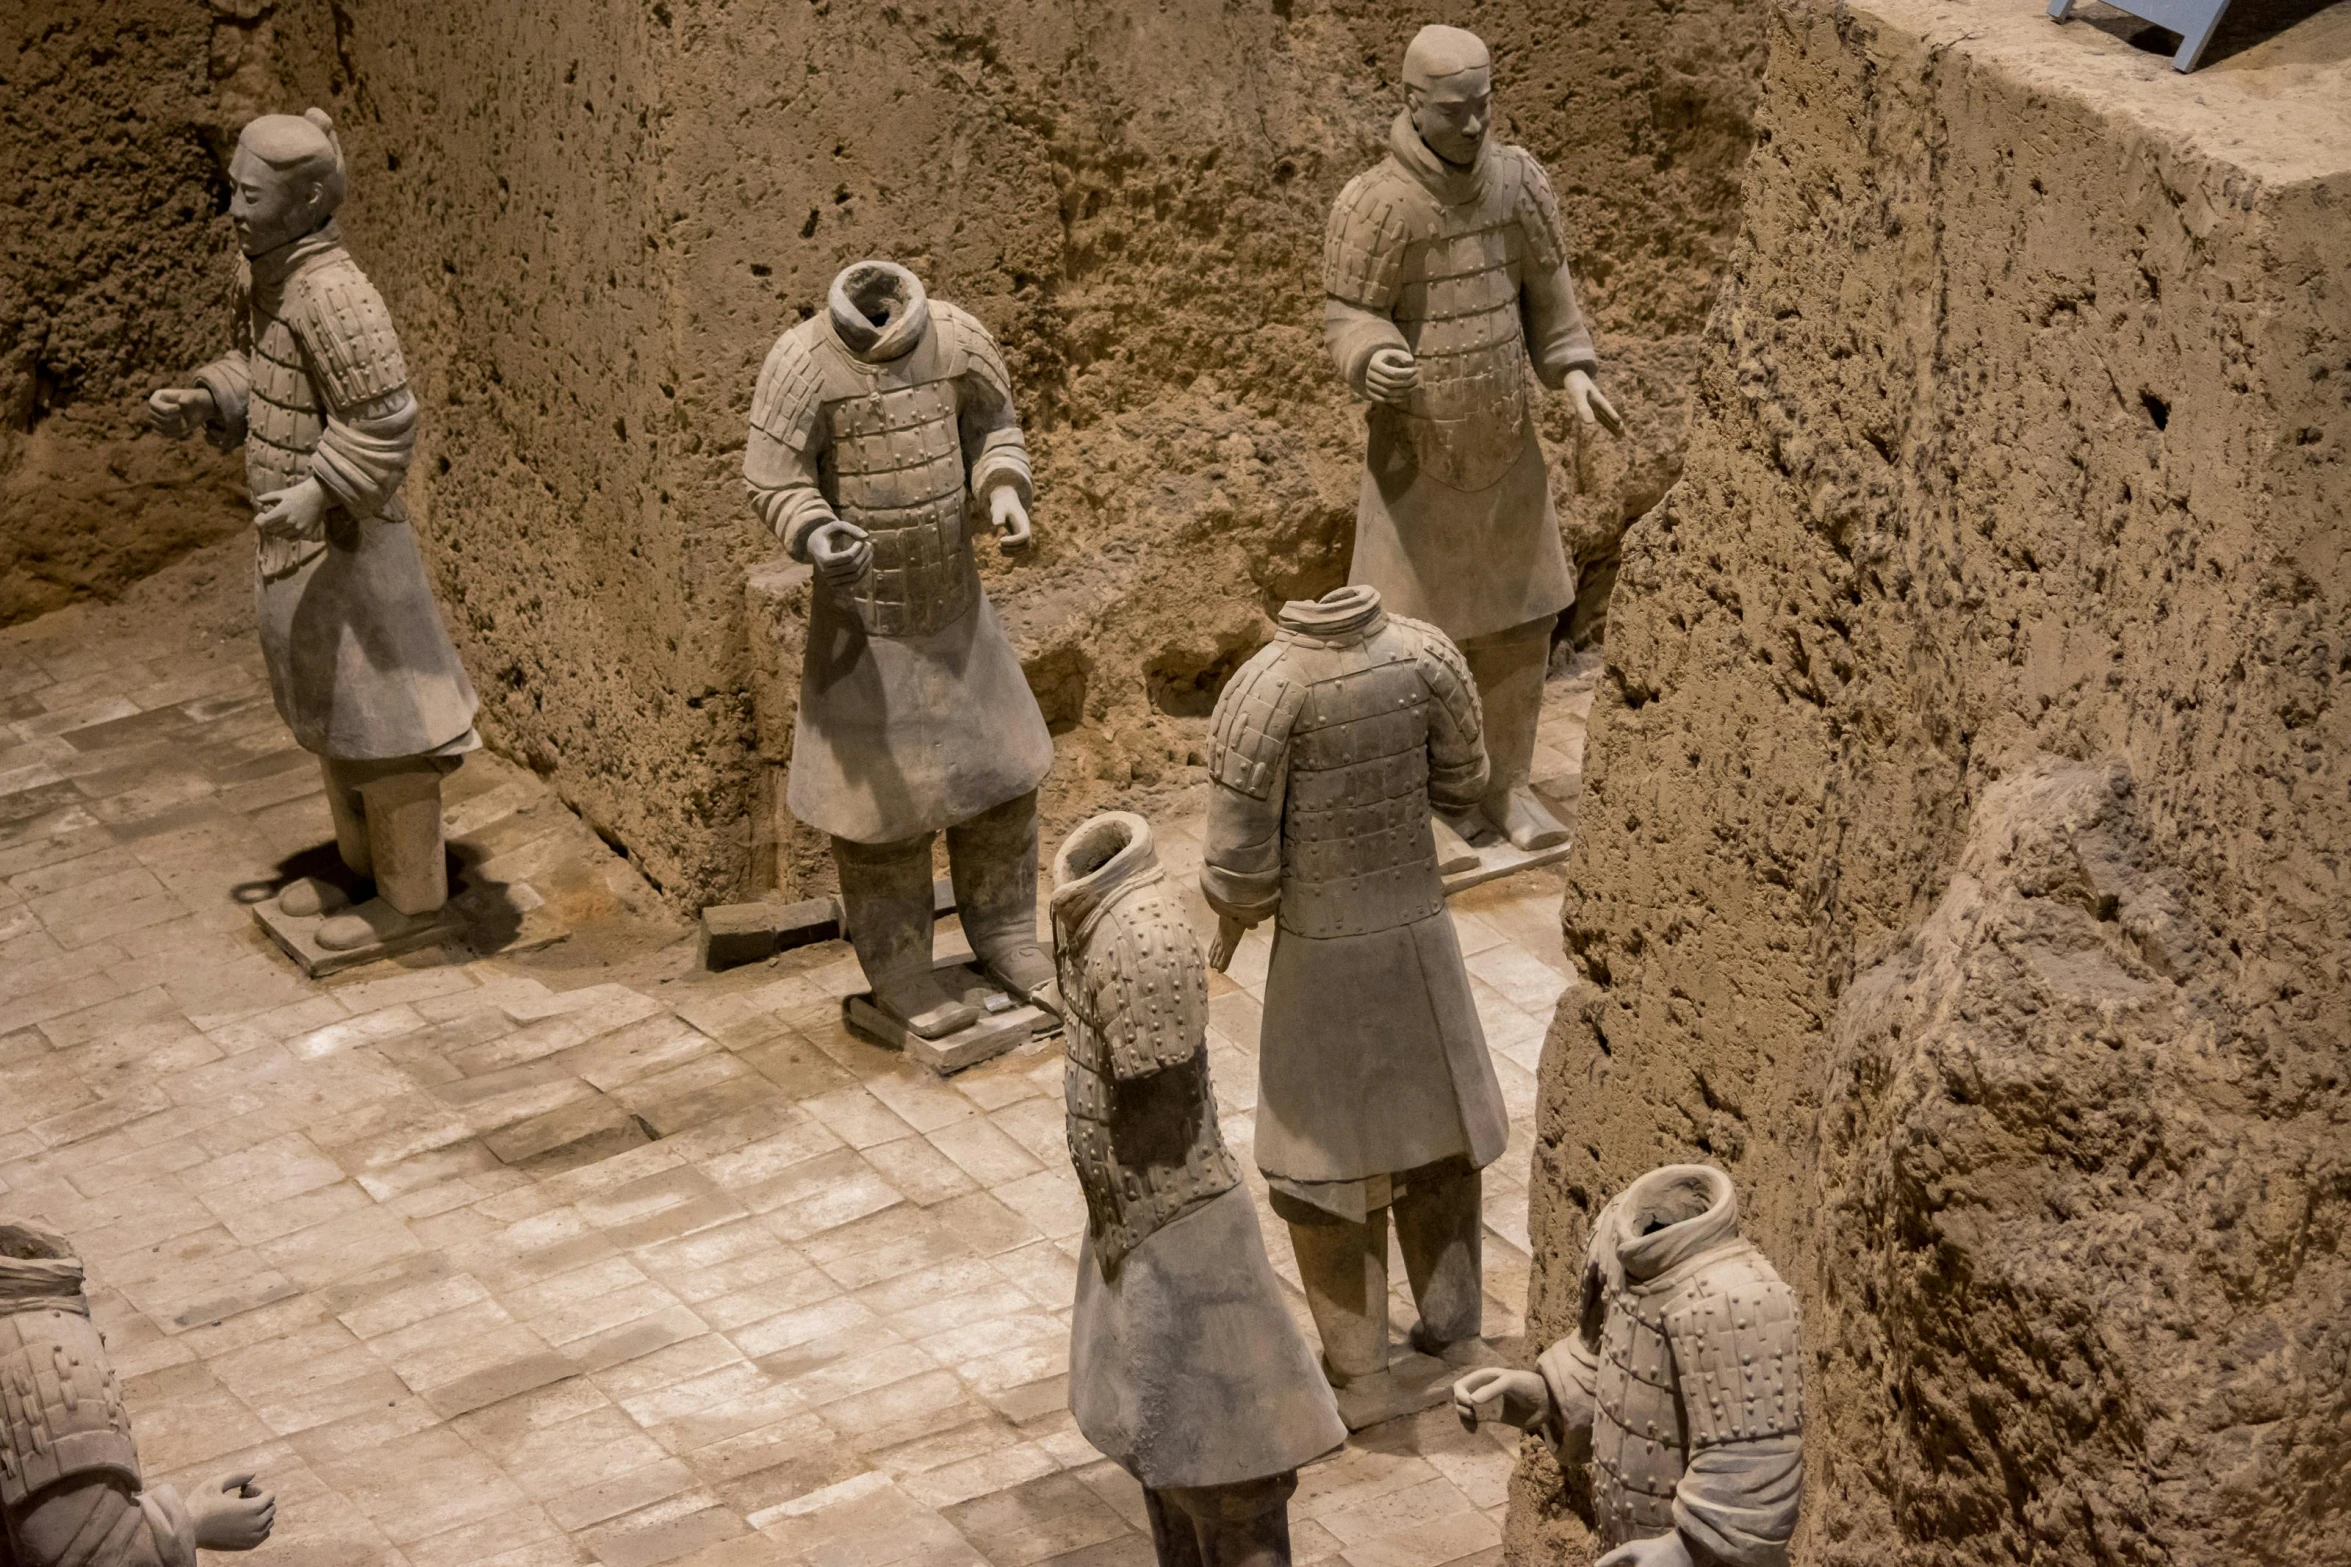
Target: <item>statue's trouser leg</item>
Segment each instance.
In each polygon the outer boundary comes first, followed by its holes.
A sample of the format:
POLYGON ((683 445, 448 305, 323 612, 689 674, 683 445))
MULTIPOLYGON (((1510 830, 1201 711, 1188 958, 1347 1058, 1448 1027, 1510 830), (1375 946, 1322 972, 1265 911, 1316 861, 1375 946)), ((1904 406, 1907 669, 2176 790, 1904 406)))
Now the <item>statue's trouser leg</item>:
POLYGON ((354 876, 373 878, 373 863, 366 820, 357 783, 347 779, 350 766, 322 756, 320 765, 335 831, 339 857, 354 876))
POLYGON ((1549 616, 1459 644, 1481 698, 1490 777, 1482 812, 1522 850, 1543 847, 1564 840, 1565 830, 1534 797, 1530 788, 1539 717, 1555 616, 1549 616))
POLYGON ((906 839, 880 844, 863 844, 835 836, 832 842, 849 937, 879 1007, 925 1038, 934 1038, 971 1025, 978 1013, 948 994, 932 970, 933 907, 931 862, 934 833, 925 832, 906 839))
POLYGON ((1413 1335, 1415 1346, 1427 1351, 1480 1336, 1482 1329, 1482 1176, 1464 1160, 1450 1159, 1411 1172, 1393 1206, 1398 1242, 1420 1318, 1413 1335))
POLYGON ((976 956, 994 977, 1025 999, 1053 979, 1053 963, 1038 939, 1036 911, 1039 839, 1035 791, 1031 791, 947 829, 947 849, 959 920, 976 956))
POLYGON ((440 757, 358 762, 326 759, 323 763, 340 856, 352 871, 375 880, 377 895, 402 915, 417 916, 438 911, 449 900, 440 798, 443 778, 455 763, 440 757))
POLYGON ((1372 1208, 1364 1221, 1354 1222, 1276 1192, 1274 1210, 1287 1222, 1309 1307, 1322 1343, 1325 1369, 1336 1385, 1383 1370, 1387 1363, 1388 1209, 1372 1208))
POLYGON ((1143 1495, 1158 1567, 1204 1567, 1201 1543, 1193 1519, 1170 1499, 1168 1493, 1145 1487, 1143 1495))
POLYGON ((1200 1567, 1290 1567, 1291 1551, 1287 1505, 1297 1485, 1294 1471, 1220 1486, 1145 1491, 1162 1564, 1173 1562, 1200 1563, 1200 1567), (1171 1556, 1162 1541, 1161 1515, 1171 1514, 1165 1534, 1179 1536, 1188 1522, 1193 1535, 1191 1556, 1171 1556))

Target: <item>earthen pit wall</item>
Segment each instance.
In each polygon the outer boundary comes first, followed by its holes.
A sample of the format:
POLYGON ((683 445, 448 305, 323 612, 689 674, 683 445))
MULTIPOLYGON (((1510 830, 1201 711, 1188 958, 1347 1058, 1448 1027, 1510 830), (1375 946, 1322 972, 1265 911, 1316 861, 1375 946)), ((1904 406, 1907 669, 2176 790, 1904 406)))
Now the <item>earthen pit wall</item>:
MULTIPOLYGON (((1425 15, 1401 4, 900 5, 884 24, 863 7, 582 4, 331 6, 293 1, 178 29, 146 72, 185 87, 164 132, 194 148, 248 113, 318 103, 335 114, 353 163, 346 235, 395 311, 426 408, 410 500, 452 631, 482 693, 489 741, 532 765, 684 908, 747 888, 764 760, 757 758, 744 582, 774 549, 752 526, 736 477, 751 382, 769 343, 851 258, 896 254, 991 323, 1004 341, 1039 462, 1038 549, 982 567, 1060 737, 1047 806, 1058 823, 1113 799, 1145 805, 1186 783, 1214 686, 1264 635, 1273 602, 1333 585, 1343 572, 1361 426, 1320 356, 1318 269, 1323 215, 1341 182, 1380 155, 1402 46, 1425 15)), ((1551 167, 1632 442, 1579 448, 1555 399, 1545 413, 1571 547, 1605 581, 1617 531, 1667 486, 1677 458, 1691 351, 1731 229, 1761 22, 1741 0, 1689 0, 1560 19, 1538 4, 1503 4, 1467 17, 1498 49, 1504 127, 1551 167)), ((202 471, 204 494, 158 493, 205 538, 244 526, 236 464, 129 435, 138 394, 226 340, 230 251, 222 219, 197 211, 156 231, 144 199, 128 204, 100 245, 165 253, 170 283, 150 290, 155 346, 87 396, 112 419, 92 461, 142 453, 202 471)), ((102 544, 66 593, 108 593, 155 561, 102 544)), ((76 135, 56 103, 101 82, 70 59, 34 106, 76 135)), ((790 682, 763 693, 772 731, 788 732, 790 682)), ((785 884, 825 873, 804 843, 785 884)))
MULTIPOLYGON (((1535 1340, 1567 1331, 1591 1213, 1636 1173, 1668 1160, 1715 1160, 1739 1180, 1750 1231, 1803 1293, 1813 1388, 1804 1562, 2005 1562, 2027 1537, 2058 1559, 2298 1558, 2315 1548, 2311 1448, 2342 1401, 2342 1269, 2343 1167, 2351 720, 2333 690, 2351 658, 2351 130, 2344 50, 2257 49, 2189 79, 2087 27, 2056 30, 2030 10, 1872 0, 1788 8, 1774 23, 1741 234, 1716 314, 1681 485, 1628 532, 1563 921, 1588 982, 1567 993, 1546 1053, 1532 1212, 1535 1340), (1906 1389, 1852 1357, 1860 1282, 1828 1275, 1817 1139, 1841 988, 1934 906, 1984 788, 2037 755, 2127 762, 2155 854, 2231 967, 2182 979, 2217 1016, 2229 1093, 2205 1106, 2234 1198, 2204 1192, 2171 1218, 2234 1260, 2195 1263, 2228 1311, 2206 1320, 2210 1379, 2265 1386, 2182 1409, 2128 1388, 2073 1442, 2055 1405, 2006 1403, 1994 1379, 1948 1394, 1982 1421, 1977 1450, 1927 1455, 1903 1439, 1906 1389), (2002 1523, 1941 1536, 1976 1488, 2002 1523), (2096 1445, 2088 1471, 2058 1474, 2035 1455, 2096 1445)), ((1520 1474, 1509 1533, 1515 1560, 1586 1561, 1546 1458, 1520 1474)), ((1949 1310, 1969 1308, 1965 1225, 1941 1236, 1949 1310)), ((1968 1187, 1968 1147, 1940 1150, 1961 1206, 2027 1199, 1968 1187)), ((2052 1124, 2101 1107, 2051 1103, 2052 1124)))

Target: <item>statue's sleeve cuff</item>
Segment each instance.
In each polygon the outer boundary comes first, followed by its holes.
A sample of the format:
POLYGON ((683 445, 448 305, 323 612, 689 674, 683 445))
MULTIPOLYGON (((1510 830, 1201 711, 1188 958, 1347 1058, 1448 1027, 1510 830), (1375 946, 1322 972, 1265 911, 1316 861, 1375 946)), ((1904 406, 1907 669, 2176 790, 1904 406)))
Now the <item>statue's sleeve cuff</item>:
POLYGON ((138 1501, 153 1540, 157 1559, 162 1567, 195 1567, 198 1561, 193 1515, 173 1487, 166 1485, 147 1489, 140 1494, 138 1501))
POLYGON ((250 391, 250 367, 244 354, 235 353, 210 362, 195 372, 193 380, 210 395, 215 408, 208 428, 216 444, 226 450, 239 444, 245 439, 250 391))
POLYGON ((1013 486, 1025 507, 1033 499, 1033 474, 1022 433, 1016 425, 988 432, 970 469, 970 489, 975 496, 984 497, 994 488, 1004 485, 1013 486))

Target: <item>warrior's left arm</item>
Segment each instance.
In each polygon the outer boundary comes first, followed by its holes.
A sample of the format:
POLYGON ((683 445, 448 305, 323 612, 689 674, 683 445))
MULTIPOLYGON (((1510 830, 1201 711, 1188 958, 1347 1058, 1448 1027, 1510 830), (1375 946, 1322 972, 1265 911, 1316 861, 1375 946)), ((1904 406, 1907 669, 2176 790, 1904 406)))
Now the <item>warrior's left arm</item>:
POLYGON ((1568 261, 1564 232, 1551 187, 1539 164, 1520 149, 1522 173, 1518 217, 1526 248, 1522 259, 1521 314, 1529 355, 1540 380, 1549 388, 1560 388, 1570 371, 1598 372, 1597 353, 1578 300, 1568 261))
POLYGON ((1688 1425, 1689 1459, 1673 1500, 1676 1526, 1696 1561, 1732 1567, 1785 1567, 1803 1485, 1800 1347, 1794 1294, 1775 1273, 1738 1281, 1712 1298, 1710 1315, 1670 1313, 1666 1327, 1688 1425))
POLYGON ((312 287, 300 324, 324 403, 325 427, 312 460, 311 474, 345 510, 355 517, 376 517, 391 500, 413 457, 419 412, 390 315, 377 291, 355 267, 336 266, 312 287))
POLYGON ((958 427, 971 494, 983 498, 997 486, 1012 485, 1025 507, 1034 497, 1030 462, 1013 401, 1008 373, 997 344, 977 319, 962 311, 940 305, 941 327, 959 337, 967 365, 958 383, 959 403, 958 427))
POLYGON ((25 1561, 35 1567, 197 1567, 196 1530, 190 1511, 169 1485, 139 1491, 120 1473, 90 1471, 47 1486, 10 1511, 7 1522, 25 1561))

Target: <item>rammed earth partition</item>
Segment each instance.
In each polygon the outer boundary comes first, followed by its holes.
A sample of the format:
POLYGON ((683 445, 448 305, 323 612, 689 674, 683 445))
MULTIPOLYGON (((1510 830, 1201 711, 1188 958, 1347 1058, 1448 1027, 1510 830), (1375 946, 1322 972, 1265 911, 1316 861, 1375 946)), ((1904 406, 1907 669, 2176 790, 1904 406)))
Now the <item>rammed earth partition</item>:
MULTIPOLYGON (((1742 233, 1714 324, 1684 479, 1627 537, 1563 918, 1588 982, 1569 992, 1549 1044, 1533 1198, 1538 1336, 1563 1330, 1589 1215, 1630 1177, 1669 1157, 1717 1160, 1737 1178, 1756 1239, 1801 1289, 1808 1354, 1807 1492, 1802 1563, 2346 1560, 2331 1493, 2346 1465, 2346 1162, 2351 718, 2337 700, 2351 639, 2351 23, 2339 7, 2180 79, 2161 56, 2021 8, 1877 1, 1788 7, 1774 26, 1742 233)), ((1547 1468, 1522 1472, 1512 1532, 1521 1560, 1581 1560, 1547 1468)))

